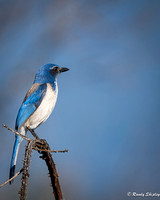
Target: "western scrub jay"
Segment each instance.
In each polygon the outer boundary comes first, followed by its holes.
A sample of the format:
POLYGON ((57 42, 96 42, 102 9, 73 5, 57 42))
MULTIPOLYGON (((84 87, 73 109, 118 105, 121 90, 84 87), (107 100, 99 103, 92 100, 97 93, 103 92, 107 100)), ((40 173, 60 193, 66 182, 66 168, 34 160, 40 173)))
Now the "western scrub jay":
MULTIPOLYGON (((53 64, 46 64, 40 68, 35 77, 33 84, 27 93, 24 99, 20 108, 16 119, 15 128, 18 132, 24 135, 26 134, 28 130, 34 131, 38 126, 44 122, 45 122, 52 112, 55 106, 58 94, 57 77, 61 72, 64 72, 70 70, 67 68, 62 68, 57 65, 53 64)), ((16 134, 11 161, 9 178, 13 177, 15 173, 15 169, 19 148, 20 144, 23 138, 16 134)))

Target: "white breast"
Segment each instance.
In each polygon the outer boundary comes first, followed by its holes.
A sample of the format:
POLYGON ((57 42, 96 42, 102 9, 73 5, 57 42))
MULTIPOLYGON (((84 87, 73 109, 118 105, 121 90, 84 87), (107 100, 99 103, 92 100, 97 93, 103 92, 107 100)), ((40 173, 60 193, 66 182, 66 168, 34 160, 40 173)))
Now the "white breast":
POLYGON ((57 98, 58 92, 58 88, 56 84, 56 90, 54 91, 49 83, 47 83, 47 89, 46 94, 43 99, 41 103, 35 112, 30 116, 28 120, 27 120, 25 125, 31 129, 35 129, 36 128, 42 123, 47 120, 48 116, 49 117, 53 110, 55 106, 57 98))

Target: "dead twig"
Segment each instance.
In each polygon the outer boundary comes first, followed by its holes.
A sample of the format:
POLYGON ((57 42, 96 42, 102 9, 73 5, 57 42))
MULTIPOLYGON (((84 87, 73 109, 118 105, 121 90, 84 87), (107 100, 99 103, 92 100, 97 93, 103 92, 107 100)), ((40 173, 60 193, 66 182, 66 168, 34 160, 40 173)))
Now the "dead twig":
POLYGON ((3 125, 1 126, 6 128, 17 135, 21 136, 23 138, 28 141, 31 141, 31 139, 21 134, 16 131, 15 131, 4 124, 1 124, 3 125))
POLYGON ((17 177, 23 170, 23 168, 18 172, 13 176, 13 177, 1 184, 0 185, 0 189, 2 187, 17 177))
MULTIPOLYGON (((6 128, 17 135, 18 135, 27 140, 28 142, 27 147, 26 145, 25 156, 23 165, 23 169, 20 170, 20 172, 16 173, 14 177, 13 177, 7 181, 1 184, 0 187, 4 186, 5 185, 9 182, 16 178, 23 170, 22 177, 21 187, 19 192, 20 196, 20 200, 26 200, 27 188, 29 174, 29 170, 30 164, 31 153, 33 149, 39 152, 42 156, 39 156, 45 161, 48 168, 51 181, 51 183, 55 200, 63 200, 63 197, 61 189, 59 182, 58 175, 51 153, 53 152, 55 153, 62 152, 60 153, 68 152, 68 150, 51 150, 46 140, 41 139, 37 137, 36 137, 33 139, 28 138, 15 131, 7 126, 3 124, 2 126, 6 128)), ((33 135, 37 133, 34 132, 34 134, 32 133, 33 135)))
MULTIPOLYGON (((39 151, 43 151, 57 153, 64 153, 69 151, 67 149, 63 150, 52 150, 42 149, 34 147, 33 148, 34 150, 39 151)), ((1 124, 3 125, 1 126, 6 128, 17 135, 21 136, 23 138, 28 141, 29 141, 33 140, 23 135, 12 129, 4 124, 1 124)), ((33 134, 34 133, 35 134, 35 132, 34 131, 29 129, 29 131, 33 134)), ((35 138, 39 139, 39 138, 36 134, 35 137, 35 138)))
POLYGON ((55 153, 63 153, 68 152, 68 149, 60 150, 52 150, 42 149, 35 147, 33 147, 34 150, 39 151, 51 152, 52 154, 52 152, 55 153))
POLYGON ((29 174, 30 161, 32 149, 35 144, 36 141, 34 140, 30 140, 32 141, 29 141, 26 147, 25 154, 25 156, 23 166, 23 171, 22 175, 21 188, 19 192, 20 196, 20 200, 24 200, 26 199, 27 189, 28 180, 29 174))
MULTIPOLYGON (((60 184, 59 183, 58 174, 56 169, 55 164, 53 160, 52 156, 50 152, 42 151, 38 153, 42 154, 41 159, 42 157, 43 161, 44 159, 48 168, 51 181, 51 183, 55 200, 63 200, 63 196, 61 190, 60 184)), ((41 145, 46 149, 50 151, 50 148, 48 144, 45 140, 41 140, 42 143, 39 142, 35 144, 37 145, 38 143, 38 148, 40 144, 41 145)))

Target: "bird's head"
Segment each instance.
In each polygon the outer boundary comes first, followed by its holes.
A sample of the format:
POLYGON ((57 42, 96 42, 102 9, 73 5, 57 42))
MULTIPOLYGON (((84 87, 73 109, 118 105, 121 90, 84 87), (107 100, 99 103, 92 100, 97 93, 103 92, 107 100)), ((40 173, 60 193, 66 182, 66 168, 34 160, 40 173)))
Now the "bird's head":
POLYGON ((42 66, 37 73, 35 79, 34 83, 50 83, 54 82, 57 78, 57 77, 60 73, 65 72, 69 70, 68 68, 59 67, 58 65, 54 64, 47 64, 43 66, 42 66))
POLYGON ((52 64, 51 65, 53 66, 49 67, 49 73, 54 77, 58 75, 63 72, 65 72, 69 70, 68 68, 59 67, 58 65, 52 64))

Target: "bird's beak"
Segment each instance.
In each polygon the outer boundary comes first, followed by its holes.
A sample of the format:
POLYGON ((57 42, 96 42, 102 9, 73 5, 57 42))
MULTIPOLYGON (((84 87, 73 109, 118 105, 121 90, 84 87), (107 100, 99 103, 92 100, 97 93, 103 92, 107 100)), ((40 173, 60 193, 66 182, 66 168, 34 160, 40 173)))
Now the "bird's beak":
POLYGON ((60 68, 60 72, 65 72, 69 70, 68 68, 60 68))

